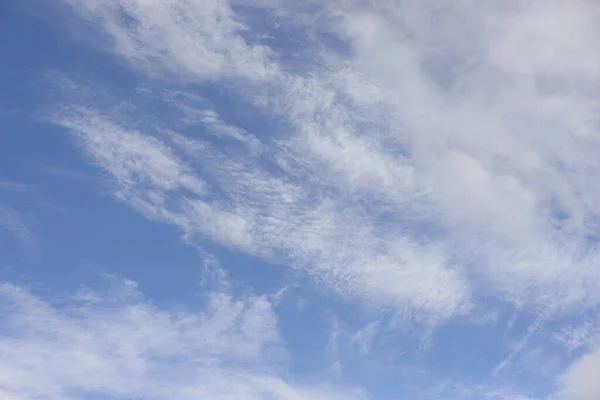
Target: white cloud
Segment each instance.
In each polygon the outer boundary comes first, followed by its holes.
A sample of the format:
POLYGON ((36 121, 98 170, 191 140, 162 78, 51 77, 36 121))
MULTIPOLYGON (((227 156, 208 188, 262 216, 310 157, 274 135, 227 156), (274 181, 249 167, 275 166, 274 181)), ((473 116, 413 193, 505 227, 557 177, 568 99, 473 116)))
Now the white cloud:
POLYGON ((59 123, 73 130, 83 143, 84 149, 116 178, 119 197, 150 217, 165 220, 181 227, 189 241, 199 234, 217 242, 274 260, 302 267, 343 294, 364 297, 393 305, 409 304, 434 315, 447 317, 465 304, 466 288, 459 275, 444 265, 444 257, 442 248, 420 244, 396 233, 383 238, 370 221, 361 218, 354 209, 341 210, 340 199, 313 198, 309 188, 300 186, 302 182, 291 182, 274 177, 264 169, 248 171, 239 163, 227 159, 210 145, 174 134, 169 135, 184 152, 203 163, 202 169, 209 172, 215 190, 223 194, 223 198, 214 198, 199 191, 184 193, 176 190, 193 183, 193 187, 200 186, 201 179, 187 173, 185 165, 173 151, 157 140, 119 127, 106 117, 76 111, 59 123))
POLYGON ((161 74, 166 73, 178 79, 186 76, 193 80, 200 78, 212 80, 218 80, 225 77, 241 77, 261 81, 271 77, 270 64, 266 63, 269 49, 258 45, 248 45, 239 34, 247 28, 236 17, 228 2, 213 0, 205 1, 200 4, 193 1, 183 1, 173 2, 161 0, 144 1, 140 0, 111 1, 83 0, 66 0, 85 17, 101 26, 110 39, 110 46, 134 65, 144 68, 145 72, 161 74))
POLYGON ((598 329, 589 320, 585 320, 583 323, 573 326, 566 326, 553 334, 553 338, 556 342, 565 346, 570 351, 574 351, 579 349, 584 346, 588 346, 596 340, 598 336, 598 329))
POLYGON ((560 390, 556 396, 562 400, 594 400, 600 398, 600 382, 599 378, 600 364, 600 349, 597 348, 584 355, 574 362, 559 379, 560 390))
POLYGON ((594 52, 589 50, 600 47, 600 39, 593 33, 598 31, 597 23, 600 16, 600 10, 589 2, 545 1, 534 1, 529 4, 522 4, 523 12, 511 17, 509 21, 511 30, 500 38, 498 45, 498 52, 492 55, 497 63, 512 71, 516 71, 521 74, 536 74, 541 71, 552 74, 561 74, 576 78, 581 74, 588 74, 597 75, 600 71, 600 60, 594 52))
POLYGON ((284 400, 362 398, 359 392, 337 390, 320 382, 311 388, 287 383, 278 377, 285 352, 280 339, 275 315, 268 300, 260 295, 235 298, 226 293, 217 292, 210 295, 205 309, 199 312, 161 309, 153 305, 137 290, 135 282, 119 279, 111 290, 99 293, 86 288, 85 293, 55 304, 40 299, 23 288, 8 284, 0 285, 0 306, 2 310, 0 321, 0 394, 11 399, 76 399, 89 396, 130 397, 153 399, 175 398, 180 399, 280 399, 284 400))
POLYGON ((70 114, 60 118, 60 123, 76 132, 94 129, 94 135, 80 135, 83 146, 105 170, 116 178, 120 188, 128 188, 138 184, 146 184, 165 191, 172 191, 178 189, 186 189, 198 194, 203 192, 203 183, 176 160, 169 148, 157 140, 143 135, 135 131, 127 131, 93 114, 88 114, 86 110, 76 110, 75 119, 70 114), (86 115, 86 126, 81 126, 80 114, 86 115))
MULTIPOLYGON (((417 309, 443 319, 467 311, 474 296, 489 294, 544 313, 563 312, 598 304, 598 250, 588 239, 595 234, 600 208, 598 185, 600 103, 594 94, 598 87, 598 9, 592 2, 559 0, 526 2, 460 1, 444 6, 435 1, 367 2, 318 2, 285 30, 310 56, 289 61, 277 52, 283 49, 247 39, 256 31, 272 29, 274 34, 284 34, 277 27, 253 27, 240 9, 223 1, 119 1, 69 0, 85 17, 95 22, 111 38, 113 51, 150 76, 188 83, 228 81, 240 100, 288 122, 291 130, 268 135, 277 143, 260 154, 249 151, 232 159, 207 142, 171 134, 173 149, 149 136, 148 128, 135 113, 124 119, 109 111, 81 111, 60 122, 84 138, 84 149, 121 183, 122 198, 144 213, 181 226, 188 238, 200 235, 243 251, 302 268, 337 291, 402 309, 417 309), (326 32, 348 47, 341 49, 313 40, 326 32), (284 175, 263 167, 265 159, 277 163, 284 175), (223 197, 217 199, 204 192, 206 185, 223 197)), ((218 134, 246 140, 246 131, 205 111, 195 116, 218 134)), ((262 9, 258 2, 254 10, 268 14, 280 23, 286 21, 286 1, 262 9)))

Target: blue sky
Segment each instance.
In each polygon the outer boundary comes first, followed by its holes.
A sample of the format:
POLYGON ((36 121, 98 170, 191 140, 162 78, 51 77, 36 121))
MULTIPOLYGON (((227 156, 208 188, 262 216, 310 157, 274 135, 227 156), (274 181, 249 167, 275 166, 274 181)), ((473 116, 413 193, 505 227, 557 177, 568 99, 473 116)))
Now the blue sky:
POLYGON ((600 7, 588 0, 460 1, 443 4, 435 1, 145 0, 4 1, 0 9, 0 119, 0 399, 136 399, 333 400, 337 399, 512 400, 597 400, 600 396, 599 306, 600 302, 599 191, 600 163, 600 7))

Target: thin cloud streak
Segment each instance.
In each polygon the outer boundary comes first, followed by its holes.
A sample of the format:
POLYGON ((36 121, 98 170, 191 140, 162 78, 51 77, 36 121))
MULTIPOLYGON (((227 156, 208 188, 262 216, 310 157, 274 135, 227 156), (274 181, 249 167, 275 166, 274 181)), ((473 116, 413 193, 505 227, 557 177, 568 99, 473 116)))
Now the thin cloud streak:
POLYGON ((27 192, 33 190, 32 186, 25 184, 17 182, 10 181, 4 180, 0 180, 0 190, 10 191, 17 192, 27 192))

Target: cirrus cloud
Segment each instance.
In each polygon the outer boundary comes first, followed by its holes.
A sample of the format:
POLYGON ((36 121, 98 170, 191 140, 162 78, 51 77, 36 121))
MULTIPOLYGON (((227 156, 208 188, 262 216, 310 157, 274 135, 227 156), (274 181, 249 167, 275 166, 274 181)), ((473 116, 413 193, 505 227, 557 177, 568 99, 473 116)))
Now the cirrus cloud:
POLYGON ((279 375, 285 351, 279 334, 277 320, 269 301, 263 296, 236 298, 225 292, 210 293, 205 309, 198 312, 162 309, 154 305, 138 291, 135 281, 113 278, 110 289, 99 293, 83 286, 75 296, 49 302, 34 295, 25 288, 6 283, 0 285, 0 306, 2 310, 0 321, 0 394, 10 399, 77 399, 83 397, 101 397, 122 398, 141 397, 151 399, 177 398, 182 400, 203 398, 252 400, 265 399, 310 399, 363 398, 359 392, 334 388, 324 383, 311 387, 285 382, 279 375))

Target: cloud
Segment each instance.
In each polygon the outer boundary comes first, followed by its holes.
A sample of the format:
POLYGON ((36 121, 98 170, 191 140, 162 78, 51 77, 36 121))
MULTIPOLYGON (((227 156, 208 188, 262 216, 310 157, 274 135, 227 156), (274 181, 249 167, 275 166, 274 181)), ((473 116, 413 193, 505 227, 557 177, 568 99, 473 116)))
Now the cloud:
POLYGON ((598 328, 589 320, 584 320, 584 322, 578 325, 572 326, 566 326, 562 328, 557 332, 553 334, 553 339, 558 343, 566 347, 569 351, 573 351, 590 344, 598 334, 598 328))
POLYGON ((126 397, 195 399, 203 398, 224 399, 321 399, 362 398, 359 392, 339 390, 322 382, 310 387, 286 382, 279 377, 285 352, 278 330, 277 319, 266 297, 249 295, 238 299, 225 292, 210 293, 205 307, 198 312, 162 309, 154 305, 139 292, 135 282, 115 278, 110 289, 98 293, 84 286, 75 296, 50 303, 36 296, 24 288, 5 283, 0 286, 0 306, 2 310, 0 321, 0 393, 11 399, 73 399, 92 396, 126 397))
MULTIPOLYGON (((30 218, 27 218, 21 215, 12 208, 0 205, 0 231, 6 231, 19 240, 23 244, 29 246, 33 246, 36 241, 36 236, 31 227, 30 218)), ((29 248, 33 250, 33 247, 29 248)))
POLYGON ((445 267, 442 249, 418 243, 403 235, 382 237, 370 221, 362 219, 353 209, 340 210, 342 199, 315 198, 302 183, 276 177, 264 169, 246 170, 242 164, 227 159, 208 143, 171 133, 166 137, 173 142, 172 148, 154 137, 123 129, 107 116, 96 114, 89 110, 75 109, 57 122, 73 131, 88 154, 115 178, 117 196, 148 216, 172 223, 182 228, 189 241, 199 235, 221 244, 304 269, 343 294, 360 297, 400 306, 406 303, 431 314, 447 317, 464 305, 467 290, 458 273, 445 267), (183 158, 186 154, 195 162, 202 162, 212 184, 210 189, 203 189, 207 183, 192 173, 183 158), (174 150, 178 147, 183 154, 179 157, 174 150), (222 196, 213 196, 214 191, 222 196))
MULTIPOLYGON (((195 177, 174 159, 169 149, 156 140, 146 137, 135 131, 131 132, 124 130, 97 116, 90 114, 85 110, 77 110, 86 117, 87 129, 94 129, 95 135, 82 135, 83 146, 90 151, 98 163, 116 178, 119 188, 123 189, 134 186, 134 183, 153 185, 162 190, 171 191, 178 189, 186 189, 196 193, 202 193, 202 181, 195 177)), ((61 119, 62 124, 76 132, 83 128, 79 123, 83 120, 66 117, 61 119)))
POLYGON ((193 81, 199 77, 209 80, 242 77, 259 81, 267 79, 273 74, 265 60, 268 56, 268 49, 259 45, 248 45, 240 35, 246 28, 244 24, 237 20, 234 12, 228 2, 214 1, 205 2, 200 6, 194 2, 171 2, 159 1, 146 2, 134 0, 99 2, 94 1, 67 0, 82 16, 99 25, 111 41, 110 46, 130 62, 150 73, 169 74, 178 79, 186 75, 193 81))
MULTIPOLYGON (((361 369, 352 364, 435 363, 431 370, 449 374, 496 375, 494 382, 513 379, 533 388, 541 376, 547 383, 567 358, 553 347, 559 341, 570 351, 579 350, 593 334, 591 325, 580 324, 582 316, 600 306, 599 190, 600 64, 600 8, 588 0, 476 1, 332 1, 65 0, 84 20, 113 68, 132 68, 140 87, 99 80, 90 84, 59 79, 68 96, 51 120, 67 130, 88 160, 104 172, 115 198, 149 218, 179 227, 184 241, 201 249, 209 244, 307 274, 318 284, 344 297, 373 307, 395 323, 364 321, 348 330, 335 316, 330 338, 331 369, 341 379, 361 369), (430 346, 439 323, 449 324, 441 343, 457 344, 458 361, 415 356, 398 331, 422 333, 420 341, 430 346), (480 339, 482 330, 449 323, 474 312, 489 315, 489 307, 498 318, 472 317, 465 322, 501 320, 507 308, 514 317, 503 338, 480 339), (544 332, 567 321, 575 328, 546 336, 544 332), (382 341, 393 336, 394 351, 382 347, 382 341), (398 347, 407 348, 406 361, 398 361, 398 347), (480 365, 478 372, 453 367, 480 365), (471 350, 479 363, 464 361, 471 350)), ((44 301, 21 289, 5 285, 7 311, 2 328, 16 333, 2 341, 5 378, 0 389, 16 398, 77 398, 88 394, 152 398, 347 398, 361 395, 326 386, 314 389, 285 379, 284 354, 270 299, 257 296, 237 298, 230 295, 215 259, 204 266, 223 289, 211 296, 207 309, 197 313, 158 309, 127 283, 107 294, 83 290, 65 306, 44 301)), ((558 380, 558 399, 587 400, 598 397, 593 377, 599 353, 594 349, 574 362, 558 380)), ((529 399, 521 391, 471 384, 447 389, 449 398, 529 399)), ((411 385, 431 387, 432 376, 425 372, 411 385)), ((19 233, 18 219, 7 227, 19 233)))
POLYGON ((152 112, 138 108, 128 116, 100 107, 75 108, 56 120, 76 134, 87 154, 117 180, 117 196, 148 216, 178 225, 190 242, 202 238, 305 271, 338 292, 439 321, 468 312, 473 302, 490 295, 545 315, 567 313, 599 304, 596 233, 600 206, 598 189, 600 104, 595 93, 598 86, 598 8, 589 1, 478 2, 460 1, 445 6, 433 1, 314 3, 312 8, 283 1, 267 5, 261 3, 115 0, 109 2, 67 1, 102 32, 111 51, 155 82, 177 82, 194 96, 193 84, 222 85, 231 99, 252 110, 255 117, 283 121, 273 131, 261 134, 222 117, 217 108, 199 109, 184 99, 166 101, 164 107, 178 107, 191 126, 201 126, 219 138, 263 145, 264 151, 241 150, 234 158, 220 142, 180 132, 181 122, 161 121, 161 131, 143 121, 152 112), (254 40, 265 30, 280 41, 254 40), (294 54, 281 41, 293 41, 294 54))
POLYGON ((570 365, 566 372, 559 378, 559 382, 560 389, 557 396, 559 399, 570 400, 592 400, 600 397, 600 384, 598 378, 598 371, 600 371, 600 349, 596 348, 582 356, 570 365))
POLYGON ((31 190, 32 188, 31 186, 26 184, 4 180, 0 180, 0 190, 12 191, 17 192, 26 192, 31 190))

